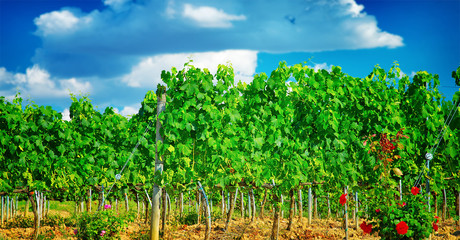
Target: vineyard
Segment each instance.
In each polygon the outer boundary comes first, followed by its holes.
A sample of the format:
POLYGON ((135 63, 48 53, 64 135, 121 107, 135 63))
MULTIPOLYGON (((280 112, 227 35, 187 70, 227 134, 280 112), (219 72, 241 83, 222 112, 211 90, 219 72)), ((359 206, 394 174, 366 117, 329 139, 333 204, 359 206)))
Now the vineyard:
MULTIPOLYGON (((199 69, 186 62, 182 70, 163 71, 161 77, 165 85, 146 93, 139 112, 128 119, 108 108, 102 113, 93 106, 89 97, 71 95, 70 121, 64 121, 61 114, 48 106, 38 106, 32 102, 25 104, 19 93, 11 102, 0 96, 0 193, 2 197, 1 224, 3 229, 14 220, 15 212, 32 209, 34 232, 30 234, 35 239, 40 238, 40 226, 46 224, 49 213, 59 202, 74 202, 70 206, 75 219, 65 224, 75 230, 74 238, 83 239, 110 239, 118 236, 127 222, 142 222, 147 230, 143 239, 180 238, 177 233, 199 222, 204 226, 195 239, 248 239, 250 236, 222 234, 234 231, 244 217, 254 225, 269 229, 259 234, 261 239, 299 239, 320 238, 337 239, 367 236, 371 239, 423 239, 436 236, 439 226, 451 225, 445 236, 459 236, 460 211, 460 91, 447 101, 438 90, 439 76, 420 70, 412 79, 403 74, 396 63, 387 71, 377 66, 364 78, 351 77, 336 66, 330 71, 313 69, 303 64, 288 66, 283 62, 268 76, 263 73, 256 75, 251 83, 235 82, 232 66, 220 65, 214 76, 206 69, 199 69), (306 231, 332 220, 341 231, 338 235, 307 235, 306 231), (125 202, 122 216, 117 214, 120 202, 125 202), (302 225, 302 234, 288 234, 295 231, 302 225)), ((451 76, 459 83, 460 66, 451 76)))

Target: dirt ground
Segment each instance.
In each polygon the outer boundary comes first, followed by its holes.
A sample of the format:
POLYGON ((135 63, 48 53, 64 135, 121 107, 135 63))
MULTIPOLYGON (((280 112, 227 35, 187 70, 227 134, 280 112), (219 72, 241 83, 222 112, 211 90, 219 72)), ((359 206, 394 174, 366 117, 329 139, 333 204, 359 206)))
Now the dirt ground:
MULTIPOLYGON (((294 222, 293 230, 289 231, 285 230, 288 223, 287 219, 280 220, 280 232, 279 239, 344 239, 345 233, 339 221, 322 219, 314 219, 311 225, 307 225, 307 219, 303 218, 301 224, 297 218, 294 222)), ((249 219, 237 218, 231 222, 228 231, 223 232, 224 222, 220 220, 212 223, 211 239, 232 239, 249 240, 268 239, 270 235, 272 223, 272 219, 268 218, 262 219, 256 219, 252 224, 249 219)), ((205 229, 205 225, 200 224, 194 225, 167 225, 165 233, 161 239, 173 240, 174 239, 186 240, 204 239, 205 229)), ((449 220, 444 222, 440 222, 438 232, 432 235, 431 239, 460 239, 460 228, 456 226, 454 220, 449 220)), ((46 226, 41 228, 41 234, 46 237, 42 239, 75 239, 72 228, 65 226, 48 227, 46 226)), ((122 233, 121 239, 148 239, 149 226, 140 221, 130 224, 126 231, 122 233)), ((0 240, 5 239, 30 239, 33 231, 33 228, 14 228, 12 229, 0 229, 0 240)), ((381 239, 372 235, 364 235, 361 229, 356 230, 352 221, 350 221, 349 239, 381 239)))

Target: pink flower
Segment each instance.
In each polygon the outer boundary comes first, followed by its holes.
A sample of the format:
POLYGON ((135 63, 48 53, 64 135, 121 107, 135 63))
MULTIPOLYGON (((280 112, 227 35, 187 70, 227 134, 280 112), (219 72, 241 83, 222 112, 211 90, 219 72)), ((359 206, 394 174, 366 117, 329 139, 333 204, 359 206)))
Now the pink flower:
POLYGON ((111 205, 106 205, 105 204, 104 209, 106 209, 106 210, 111 208, 111 205))
POLYGON ((379 209, 376 209, 375 212, 378 213, 382 210, 379 209))
POLYGON ((100 234, 100 236, 104 236, 106 232, 105 230, 102 230, 100 234))
POLYGON ((78 233, 78 229, 74 229, 74 231, 73 231, 75 235, 78 233))

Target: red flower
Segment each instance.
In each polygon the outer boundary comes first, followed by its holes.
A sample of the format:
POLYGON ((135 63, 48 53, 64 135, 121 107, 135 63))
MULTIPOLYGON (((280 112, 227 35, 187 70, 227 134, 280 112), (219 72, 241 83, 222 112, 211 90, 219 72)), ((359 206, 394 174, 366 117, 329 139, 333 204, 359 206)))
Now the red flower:
POLYGON ((417 187, 412 187, 411 192, 413 195, 417 195, 420 191, 421 190, 417 187))
POLYGON ((439 218, 440 217, 436 216, 435 215, 436 223, 439 223, 439 218))
POLYGON ((369 233, 369 235, 372 231, 372 224, 368 224, 368 226, 364 220, 363 222, 360 226, 360 227, 366 235, 366 233, 369 233))
POLYGON ((395 146, 391 143, 389 143, 388 146, 390 150, 394 150, 395 148, 395 146))
POLYGON ((377 212, 375 213, 378 213, 382 210, 379 209, 374 210, 377 212))
POLYGON ((404 207, 406 204, 404 201, 403 204, 397 203, 400 207, 404 207))
POLYGON ((342 194, 340 198, 340 201, 339 201, 342 206, 346 203, 347 199, 346 198, 347 194, 342 194))
POLYGON ((436 231, 438 231, 438 225, 437 224, 433 222, 432 225, 433 229, 436 231))
POLYGON ((396 229, 398 234, 402 235, 406 234, 409 228, 407 224, 403 221, 399 222, 396 226, 396 229))

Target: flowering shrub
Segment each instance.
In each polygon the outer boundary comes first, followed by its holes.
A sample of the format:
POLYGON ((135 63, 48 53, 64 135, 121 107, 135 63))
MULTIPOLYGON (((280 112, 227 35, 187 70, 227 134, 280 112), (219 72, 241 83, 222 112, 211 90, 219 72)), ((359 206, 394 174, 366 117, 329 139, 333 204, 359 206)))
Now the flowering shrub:
MULTIPOLYGON (((120 238, 120 233, 123 229, 127 225, 128 221, 133 221, 133 216, 118 215, 113 211, 99 211, 95 213, 84 213, 78 218, 77 223, 77 229, 74 230, 74 233, 78 239, 115 239, 120 238)), ((105 205, 104 208, 108 209, 112 206, 108 205, 105 205)))
POLYGON ((347 194, 342 194, 339 201, 342 206, 346 203, 347 199, 346 198, 347 194))
POLYGON ((371 211, 368 219, 369 223, 363 222, 360 226, 364 233, 368 233, 377 232, 382 239, 426 239, 432 232, 438 228, 433 214, 428 211, 425 199, 417 186, 410 189, 411 193, 405 197, 404 201, 396 200, 394 196, 399 196, 399 191, 397 191, 397 183, 395 180, 403 175, 402 171, 394 166, 401 166, 403 163, 399 153, 404 147, 399 139, 408 138, 401 130, 394 136, 389 138, 389 134, 380 134, 380 140, 371 142, 375 135, 368 137, 364 143, 371 140, 369 153, 375 154, 378 160, 377 165, 373 170, 380 176, 379 181, 370 191, 371 195, 380 197, 374 199, 370 205, 371 211), (394 173, 393 177, 390 173, 394 173))
POLYGON ((428 212, 427 205, 422 203, 426 201, 422 195, 418 194, 419 195, 409 195, 405 205, 401 204, 398 200, 387 200, 389 204, 384 202, 376 203, 373 207, 380 209, 380 211, 372 211, 372 212, 369 218, 373 220, 372 222, 374 226, 373 231, 377 231, 379 236, 385 239, 423 239, 428 237, 436 227, 435 218, 432 213, 428 212))
POLYGON ((398 234, 403 235, 407 234, 409 228, 407 224, 405 223, 407 222, 401 221, 396 225, 396 230, 398 234))
POLYGON ((366 235, 368 233, 369 235, 372 231, 372 224, 366 224, 366 223, 364 220, 363 222, 360 226, 360 227, 366 235))

